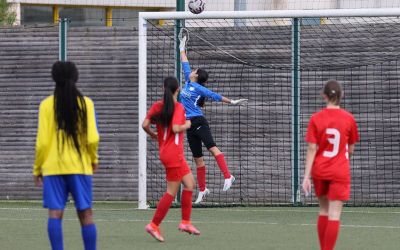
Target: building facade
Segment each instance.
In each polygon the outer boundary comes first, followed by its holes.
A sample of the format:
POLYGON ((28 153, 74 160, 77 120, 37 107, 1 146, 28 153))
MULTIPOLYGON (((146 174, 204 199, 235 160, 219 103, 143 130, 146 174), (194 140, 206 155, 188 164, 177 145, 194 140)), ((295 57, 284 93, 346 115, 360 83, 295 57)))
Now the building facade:
POLYGON ((131 26, 137 24, 138 13, 142 11, 166 11, 175 9, 176 0, 89 0, 8 0, 9 3, 12 3, 14 11, 17 13, 17 25, 27 25, 42 24, 57 23, 60 18, 69 18, 71 21, 71 26, 131 26))
MULTIPOLYGON (((71 21, 71 26, 131 26, 137 24, 138 13, 141 11, 168 11, 175 10, 177 0, 7 0, 12 3, 14 9, 17 14, 17 25, 21 24, 24 25, 57 23, 60 18, 69 18, 71 21)), ((313 9, 370 8, 400 8, 400 1, 396 0, 294 0, 207 0, 206 5, 206 11, 213 11, 236 10, 264 10, 287 9, 313 9)), ((185 0, 186 9, 189 0, 185 0)))

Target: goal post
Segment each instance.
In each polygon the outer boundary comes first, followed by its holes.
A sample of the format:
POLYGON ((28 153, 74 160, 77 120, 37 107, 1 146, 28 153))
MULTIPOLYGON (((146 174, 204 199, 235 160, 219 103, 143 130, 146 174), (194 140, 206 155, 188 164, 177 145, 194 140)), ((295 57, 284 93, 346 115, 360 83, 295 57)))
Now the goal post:
MULTIPOLYGON (((281 78, 286 74, 291 81, 290 92, 290 100, 276 100, 275 109, 279 108, 280 103, 285 103, 289 102, 290 121, 289 138, 291 138, 290 146, 291 164, 291 176, 290 180, 291 184, 289 198, 282 202, 279 198, 275 204, 286 204, 286 200, 290 200, 292 204, 305 201, 300 194, 300 166, 303 159, 299 153, 303 153, 301 147, 301 137, 304 132, 304 121, 300 113, 300 106, 302 105, 300 99, 300 92, 303 87, 300 83, 301 74, 309 74, 308 78, 314 77, 316 82, 325 79, 326 76, 337 77, 345 79, 354 75, 354 65, 358 65, 356 61, 340 68, 334 68, 338 65, 329 65, 327 66, 315 65, 309 67, 300 72, 302 63, 300 54, 301 46, 301 20, 312 18, 318 19, 323 18, 351 18, 357 20, 354 18, 366 18, 395 17, 400 16, 400 9, 327 9, 325 10, 284 10, 262 11, 206 11, 200 14, 196 15, 189 12, 143 12, 139 13, 139 97, 138 105, 139 111, 139 130, 138 134, 139 150, 138 182, 139 186, 139 209, 144 209, 148 208, 148 195, 147 186, 148 170, 147 161, 148 155, 147 138, 145 133, 140 126, 145 117, 148 105, 148 62, 149 58, 148 51, 148 34, 149 22, 152 20, 187 20, 191 21, 198 20, 212 20, 216 22, 219 20, 234 19, 243 19, 250 20, 255 19, 262 20, 283 19, 290 20, 292 26, 290 30, 292 32, 290 36, 286 36, 290 41, 291 66, 286 64, 285 73, 279 71, 284 66, 280 66, 278 61, 276 68, 277 71, 274 77, 281 78), (325 67, 322 69, 317 67, 325 67)), ((204 63, 206 57, 210 61, 214 60, 215 65, 224 69, 224 62, 231 62, 227 58, 217 62, 218 58, 213 58, 211 53, 206 55, 199 55, 203 57, 199 62, 204 63)), ((269 102, 269 100, 259 100, 252 108, 253 114, 248 117, 252 119, 257 116, 259 110, 266 112, 263 102, 269 102)), ((282 171, 279 168, 270 170, 270 175, 274 176, 281 175, 276 171, 282 171)), ((275 86, 276 89, 269 89, 278 93, 287 90, 280 86, 275 86)), ((222 47, 221 52, 224 48, 225 44, 220 45, 216 45, 210 42, 210 46, 214 46, 213 50, 220 50, 218 46, 222 47)), ((268 143, 274 144, 278 143, 276 138, 266 138, 263 142, 269 140, 268 143)), ((282 116, 283 120, 288 114, 276 114, 271 111, 274 114, 268 114, 268 119, 277 115, 282 116)), ((251 188, 257 189, 260 186, 274 185, 271 183, 260 183, 251 188)), ((260 147, 259 144, 255 145, 253 141, 246 143, 246 147, 260 147)), ((202 25, 201 29, 216 28, 209 23, 202 25)), ((244 191, 244 195, 254 196, 257 191, 244 191)), ((260 68, 269 69, 269 66, 259 63, 255 67, 260 68)), ((242 205, 243 197, 231 203, 242 205)), ((324 31, 316 27, 314 32, 323 32, 320 34, 325 34, 330 31, 324 31)), ((243 86, 244 89, 258 89, 259 86, 254 85, 249 87, 243 86)), ((221 193, 217 199, 226 199, 227 194, 221 193)), ((261 163, 258 159, 256 164, 270 164, 270 160, 261 163)), ((376 59, 379 55, 373 58, 378 63, 382 63, 383 59, 376 59)), ((241 184, 242 185, 253 185, 250 180, 241 184)), ((165 39, 170 36, 168 32, 163 30, 165 39)), ((244 69, 248 75, 252 73, 252 69, 244 69)), ((245 156, 247 162, 251 157, 251 152, 245 156)), ((379 200, 372 200, 371 196, 367 202, 375 203, 379 200)), ((225 110, 225 113, 234 113, 238 111, 225 110)), ((257 27, 253 29, 248 28, 246 32, 253 32, 257 27)), ((234 68, 231 73, 238 73, 238 68, 234 68)), ((240 155, 240 149, 238 152, 234 151, 232 158, 237 154, 240 155)), ((274 153, 275 160, 279 158, 279 153, 274 153)), ((233 141, 228 134, 226 141, 233 141)), ((263 76, 272 72, 268 72, 258 74, 263 76)), ((245 62, 246 66, 252 66, 252 63, 245 62)), ((262 124, 254 125, 258 130, 262 124)), ((312 107, 318 107, 313 100, 312 107)), ((220 112, 219 108, 215 107, 216 112, 220 112)), ((192 155, 186 154, 188 160, 192 155)), ((359 202, 363 202, 364 198, 362 196, 359 202)), ((397 22, 392 19, 387 22, 397 22)), ((375 38, 370 38, 371 43, 372 43, 375 38)), ((360 91, 366 86, 360 86, 360 91)), ((369 123, 375 125, 375 120, 369 123)), ((237 128, 232 128, 232 131, 237 131, 237 128)), ((281 178, 285 178, 286 174, 283 174, 281 178)), ((166 57, 165 53, 159 56, 166 57)), ((249 128, 253 125, 246 124, 249 128)), ((261 151, 256 157, 260 157, 261 151)), ((249 204, 253 204, 250 198, 249 204)), ((279 148, 280 152, 285 149, 279 148)), ((285 183, 279 185, 287 186, 285 183)), ((311 34, 317 37, 316 33, 311 34)), ((238 79, 244 76, 237 76, 238 79)), ((282 147, 283 143, 277 146, 282 147)), ((199 37, 199 39, 204 39, 204 37, 199 37)), ((280 47, 277 51, 282 51, 280 47)), ((243 79, 247 79, 247 74, 243 79)), ((276 129, 280 129, 278 124, 276 129)), ((253 171, 263 171, 257 169, 253 171)), ((274 192, 279 192, 279 190, 274 190, 274 192)), ((245 43, 243 47, 248 46, 245 43)), ((160 58, 161 61, 166 58, 160 58)), ((223 53, 231 53, 225 51, 223 53)), ((366 24, 369 21, 365 20, 366 24)), ((357 70, 362 70, 358 67, 357 70)), ((318 83, 323 85, 323 82, 318 83)), ((395 174, 392 174, 393 179, 395 174)), ((244 131, 238 130, 242 133, 244 131)))
POLYGON ((144 17, 139 17, 139 64, 138 62, 139 70, 139 97, 138 106, 139 110, 138 129, 139 129, 138 134, 138 165, 138 208, 141 209, 148 209, 147 200, 147 164, 146 160, 147 152, 147 135, 143 130, 141 125, 146 116, 147 108, 147 21, 144 17))

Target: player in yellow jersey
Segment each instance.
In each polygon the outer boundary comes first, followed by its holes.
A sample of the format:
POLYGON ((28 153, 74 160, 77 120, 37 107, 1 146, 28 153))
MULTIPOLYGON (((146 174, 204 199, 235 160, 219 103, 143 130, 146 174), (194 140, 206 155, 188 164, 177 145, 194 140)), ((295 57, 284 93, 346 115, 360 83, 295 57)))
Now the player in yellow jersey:
POLYGON ((92 176, 98 167, 98 149, 99 137, 93 101, 82 95, 76 87, 76 83, 78 79, 78 70, 73 62, 56 62, 52 68, 52 76, 55 83, 54 95, 49 96, 40 103, 36 148, 36 156, 33 171, 34 181, 37 186, 43 186, 43 206, 49 210, 48 227, 48 236, 53 250, 63 250, 62 218, 69 192, 72 195, 80 222, 85 250, 95 250, 97 234, 92 215, 92 176))

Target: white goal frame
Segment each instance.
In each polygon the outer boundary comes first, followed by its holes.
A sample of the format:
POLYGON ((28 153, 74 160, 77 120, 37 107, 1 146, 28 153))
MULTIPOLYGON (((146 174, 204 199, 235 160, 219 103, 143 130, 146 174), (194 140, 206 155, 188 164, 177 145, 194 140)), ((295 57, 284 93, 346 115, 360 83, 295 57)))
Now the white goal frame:
POLYGON ((278 18, 312 18, 347 17, 389 17, 400 16, 400 8, 383 8, 379 9, 336 9, 314 10, 283 10, 261 11, 206 11, 200 14, 196 15, 189 12, 140 12, 138 21, 139 27, 139 93, 138 142, 138 152, 139 156, 138 161, 138 209, 147 209, 147 165, 146 161, 147 155, 147 143, 146 134, 141 127, 141 124, 145 118, 147 109, 147 20, 176 20, 180 19, 184 20, 197 19, 233 19, 278 18))

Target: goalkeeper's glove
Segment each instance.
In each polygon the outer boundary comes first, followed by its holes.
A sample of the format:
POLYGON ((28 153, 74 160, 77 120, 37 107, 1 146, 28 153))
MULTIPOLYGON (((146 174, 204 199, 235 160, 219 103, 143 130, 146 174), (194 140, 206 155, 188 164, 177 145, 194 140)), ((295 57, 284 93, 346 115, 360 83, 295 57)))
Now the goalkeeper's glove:
POLYGON ((231 104, 236 105, 243 105, 247 104, 248 99, 239 99, 237 100, 231 100, 231 104))
POLYGON ((185 35, 180 39, 180 43, 179 46, 180 52, 182 52, 186 50, 187 36, 185 35))

